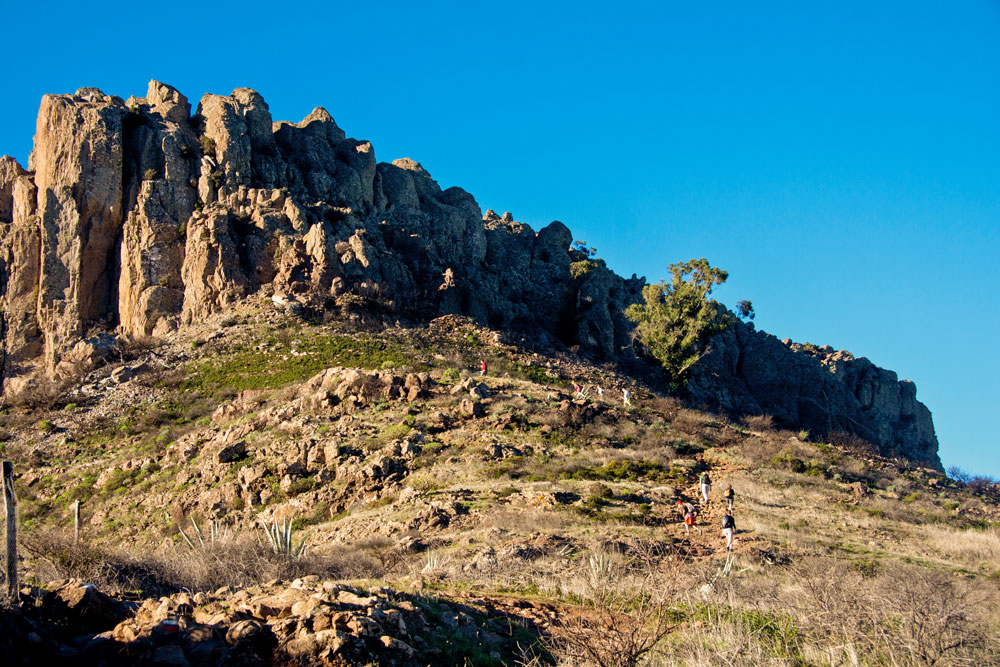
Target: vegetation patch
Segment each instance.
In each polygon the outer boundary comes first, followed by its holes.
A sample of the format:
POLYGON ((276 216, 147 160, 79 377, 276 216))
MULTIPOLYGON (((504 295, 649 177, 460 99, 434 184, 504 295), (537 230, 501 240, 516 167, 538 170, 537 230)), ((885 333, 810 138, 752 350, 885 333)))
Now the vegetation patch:
POLYGON ((675 472, 658 463, 647 461, 623 460, 616 460, 600 466, 589 466, 580 468, 570 473, 565 474, 563 478, 578 480, 589 480, 593 481, 606 480, 615 481, 649 479, 656 481, 666 481, 675 477, 675 472))
MULTIPOLYGON (((193 363, 188 369, 188 378, 183 386, 190 390, 210 390, 224 387, 239 390, 275 389, 306 380, 324 369, 335 366, 356 367, 372 370, 381 368, 387 363, 394 367, 407 366, 412 358, 399 346, 371 338, 358 338, 342 335, 303 335, 297 340, 285 343, 279 338, 272 338, 263 345, 250 342, 238 344, 227 352, 207 360, 193 363)), ((286 333, 283 338, 288 339, 290 335, 286 333)))

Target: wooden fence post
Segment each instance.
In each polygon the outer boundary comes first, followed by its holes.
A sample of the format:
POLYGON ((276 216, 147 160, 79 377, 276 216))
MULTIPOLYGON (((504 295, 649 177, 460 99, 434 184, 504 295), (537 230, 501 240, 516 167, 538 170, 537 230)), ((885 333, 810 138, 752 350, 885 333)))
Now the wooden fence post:
POLYGON ((18 582, 16 508, 16 499, 13 484, 13 463, 5 460, 2 464, 2 481, 6 520, 6 564, 7 598, 16 602, 18 599, 19 587, 18 582))

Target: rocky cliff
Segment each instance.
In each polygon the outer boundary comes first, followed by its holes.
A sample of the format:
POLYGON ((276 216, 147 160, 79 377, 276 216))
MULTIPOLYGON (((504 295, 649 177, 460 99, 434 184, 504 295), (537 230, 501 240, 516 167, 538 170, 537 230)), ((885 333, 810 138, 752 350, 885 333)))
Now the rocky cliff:
POLYGON ((771 414, 779 423, 808 429, 815 435, 825 436, 837 432, 852 433, 878 445, 884 454, 914 459, 941 469, 931 412, 916 399, 916 385, 910 381, 899 381, 896 373, 876 366, 866 358, 856 358, 849 352, 780 340, 738 320, 732 327, 713 339, 710 351, 693 370, 689 388, 693 399, 736 414, 771 414))
MULTIPOLYGON (((193 115, 188 100, 174 88, 152 80, 145 97, 123 100, 94 88, 43 97, 28 171, 8 157, 0 158, 0 196, 4 377, 65 374, 107 346, 106 333, 127 337, 158 335, 225 312, 228 306, 258 292, 309 312, 378 311, 422 319, 450 313, 467 315, 495 329, 519 332, 540 345, 576 345, 593 358, 612 361, 630 355, 631 327, 622 311, 640 297, 643 278, 624 279, 570 249, 571 233, 558 221, 536 232, 507 214, 484 213, 472 195, 457 187, 442 190, 426 170, 409 158, 379 164, 370 143, 348 138, 324 109, 317 108, 299 123, 274 122, 262 96, 244 87, 227 96, 204 95, 193 115)), ((739 324, 721 337, 691 384, 695 399, 737 412, 766 413, 821 433, 843 430, 866 437, 887 450, 939 465, 930 413, 915 398, 915 388, 863 359, 812 356, 739 324)))

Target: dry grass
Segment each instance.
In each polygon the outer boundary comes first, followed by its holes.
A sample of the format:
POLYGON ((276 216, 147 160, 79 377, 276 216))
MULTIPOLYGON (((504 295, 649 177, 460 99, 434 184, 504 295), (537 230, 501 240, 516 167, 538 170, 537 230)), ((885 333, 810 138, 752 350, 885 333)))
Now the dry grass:
POLYGON ((998 648, 991 626, 997 622, 995 606, 1000 597, 996 588, 975 590, 964 581, 948 574, 912 568, 894 567, 869 577, 827 557, 804 559, 790 567, 718 579, 704 595, 687 594, 685 607, 689 622, 665 642, 661 664, 718 665, 803 664, 828 665, 905 665, 910 666, 988 664, 998 648))
POLYGON ((770 431, 774 429, 774 421, 772 415, 751 415, 743 418, 743 423, 750 429, 756 431, 770 431))
POLYGON ((938 525, 927 525, 921 527, 926 544, 933 549, 950 556, 968 561, 983 563, 991 563, 1000 570, 1000 528, 995 526, 984 530, 961 530, 950 527, 938 525))
POLYGON ((381 578, 399 562, 394 554, 388 554, 383 543, 376 540, 344 545, 294 558, 277 554, 255 534, 241 534, 190 548, 172 547, 149 553, 135 553, 122 548, 85 542, 75 543, 67 531, 35 531, 22 537, 22 547, 33 559, 32 573, 41 581, 63 578, 79 578, 112 593, 135 592, 154 597, 179 591, 215 590, 223 586, 240 587, 261 584, 274 579, 288 579, 313 574, 333 579, 381 578))
POLYGON ((717 418, 707 414, 687 409, 683 409, 677 412, 676 416, 672 421, 673 428, 682 433, 689 435, 693 435, 697 434, 709 424, 717 422, 717 418))
POLYGON ((552 533, 557 533, 566 529, 571 523, 571 519, 564 513, 541 509, 527 508, 518 508, 514 509, 501 509, 491 512, 485 517, 479 527, 485 529, 493 528, 515 534, 529 534, 537 531, 552 533))

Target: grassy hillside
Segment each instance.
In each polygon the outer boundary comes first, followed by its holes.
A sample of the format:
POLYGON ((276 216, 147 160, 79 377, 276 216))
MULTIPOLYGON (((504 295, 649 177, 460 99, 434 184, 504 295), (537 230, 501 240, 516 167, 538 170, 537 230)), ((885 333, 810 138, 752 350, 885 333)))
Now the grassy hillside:
POLYGON ((54 578, 79 576, 106 591, 134 597, 259 586, 311 574, 365 591, 389 590, 425 605, 432 627, 403 662, 497 664, 990 664, 1000 655, 1000 512, 997 487, 962 485, 930 470, 883 458, 858 441, 813 442, 808 433, 777 430, 764 415, 734 422, 653 393, 611 367, 599 367, 570 356, 537 354, 458 318, 441 318, 427 328, 376 331, 304 322, 249 303, 245 313, 161 340, 134 341, 116 359, 60 392, 40 390, 32 400, 6 407, 2 417, 3 457, 16 461, 25 579, 39 587, 54 578), (675 503, 698 500, 697 476, 707 470, 715 485, 691 535, 686 533, 675 503), (431 610, 462 604, 482 634, 455 635, 431 610), (737 536, 730 558, 719 528, 726 484, 734 486, 737 536), (291 524, 294 546, 304 539, 303 554, 275 553, 260 525, 291 524), (82 503, 83 526, 80 544, 69 537, 73 502, 82 503), (501 610, 508 626, 486 625, 490 609, 501 610), (632 406, 621 404, 625 387, 632 393, 632 406))

